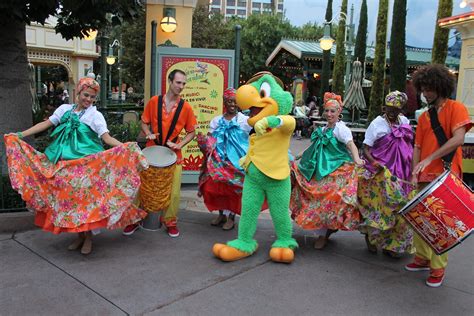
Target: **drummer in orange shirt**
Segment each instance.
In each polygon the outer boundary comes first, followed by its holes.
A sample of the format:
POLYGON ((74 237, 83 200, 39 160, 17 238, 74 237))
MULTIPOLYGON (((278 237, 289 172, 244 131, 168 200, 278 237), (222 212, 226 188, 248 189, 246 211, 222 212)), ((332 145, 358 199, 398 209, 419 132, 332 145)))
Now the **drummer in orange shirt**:
MULTIPOLYGON (((418 184, 418 188, 422 189, 432 181, 444 171, 444 166, 441 158, 450 153, 455 151, 451 166, 451 171, 458 176, 462 176, 461 164, 462 160, 462 153, 461 146, 464 142, 465 133, 471 128, 470 118, 467 109, 462 103, 449 99, 455 88, 455 80, 453 76, 445 66, 436 64, 426 66, 418 70, 413 76, 413 83, 416 89, 423 94, 430 106, 436 109, 439 122, 448 140, 440 147, 432 127, 428 111, 424 112, 420 117, 417 125, 413 158, 413 182, 418 184)), ((431 287, 438 287, 442 284, 448 257, 447 253, 438 256, 419 235, 415 234, 414 243, 416 250, 414 261, 404 267, 409 271, 418 271, 429 270, 430 274, 425 283, 431 287)))
MULTIPOLYGON (((179 208, 182 167, 182 158, 181 149, 195 138, 195 129, 197 122, 191 106, 188 102, 182 100, 180 96, 186 84, 186 75, 184 71, 175 68, 168 76, 169 88, 165 95, 152 97, 144 108, 141 127, 148 141, 147 140, 146 147, 156 145, 166 146, 175 151, 177 158, 176 167, 172 181, 171 201, 169 206, 164 212, 162 216, 162 222, 166 225, 167 232, 170 237, 179 237, 179 231, 177 225, 177 216, 179 208), (162 103, 161 120, 161 136, 159 132, 159 122, 158 109, 159 99, 162 103), (184 128, 186 135, 181 141, 179 135, 184 128)), ((122 233, 125 235, 131 235, 139 228, 138 224, 127 226, 122 233)))

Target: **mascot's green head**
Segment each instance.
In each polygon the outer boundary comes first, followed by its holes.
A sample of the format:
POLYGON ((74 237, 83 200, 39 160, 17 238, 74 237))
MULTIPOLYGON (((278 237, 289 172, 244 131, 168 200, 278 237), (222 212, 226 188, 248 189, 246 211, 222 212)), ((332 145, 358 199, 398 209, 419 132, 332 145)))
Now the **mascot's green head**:
POLYGON ((283 84, 280 79, 274 76, 269 72, 259 72, 244 85, 237 90, 236 97, 237 106, 242 110, 246 110, 250 109, 250 117, 248 121, 249 125, 254 126, 256 122, 265 117, 276 115, 283 115, 288 114, 291 110, 293 102, 292 94, 283 90, 283 84))

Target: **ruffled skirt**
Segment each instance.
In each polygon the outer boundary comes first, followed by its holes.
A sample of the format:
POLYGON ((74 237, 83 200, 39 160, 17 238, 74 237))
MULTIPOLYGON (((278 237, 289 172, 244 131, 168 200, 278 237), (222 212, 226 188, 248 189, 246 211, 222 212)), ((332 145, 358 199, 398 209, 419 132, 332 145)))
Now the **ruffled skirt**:
POLYGON ((45 230, 58 234, 62 232, 82 232, 102 228, 115 229, 135 223, 146 217, 147 213, 134 205, 140 182, 139 172, 148 166, 147 160, 142 154, 136 143, 129 143, 79 159, 63 161, 53 164, 44 154, 39 152, 15 135, 10 134, 4 137, 6 146, 8 167, 12 186, 22 197, 26 204, 28 209, 35 212, 35 224, 45 230))
POLYGON ((314 177, 309 181, 300 173, 295 162, 293 162, 291 168, 292 190, 290 204, 290 208, 292 216, 297 225, 304 229, 312 230, 319 229, 328 229, 353 230, 357 229, 361 219, 357 206, 357 189, 358 185, 356 169, 354 163, 345 163, 340 167, 327 176, 318 181, 314 177))

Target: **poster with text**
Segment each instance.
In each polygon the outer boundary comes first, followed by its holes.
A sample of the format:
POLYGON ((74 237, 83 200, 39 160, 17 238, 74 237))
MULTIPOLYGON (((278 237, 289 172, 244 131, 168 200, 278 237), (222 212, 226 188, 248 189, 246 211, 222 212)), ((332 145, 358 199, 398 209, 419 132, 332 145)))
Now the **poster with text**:
MULTIPOLYGON (((189 103, 192 107, 198 123, 195 134, 200 133, 207 134, 210 122, 214 117, 223 113, 223 92, 228 87, 230 66, 230 61, 226 58, 204 58, 172 56, 162 56, 161 81, 161 90, 164 94, 168 88, 168 74, 175 69, 183 70, 186 74, 186 85, 182 93, 181 97, 189 103)), ((182 151, 183 155, 183 170, 188 171, 199 171, 203 158, 196 141, 192 140, 182 151)), ((181 137, 185 136, 183 131, 181 137)))

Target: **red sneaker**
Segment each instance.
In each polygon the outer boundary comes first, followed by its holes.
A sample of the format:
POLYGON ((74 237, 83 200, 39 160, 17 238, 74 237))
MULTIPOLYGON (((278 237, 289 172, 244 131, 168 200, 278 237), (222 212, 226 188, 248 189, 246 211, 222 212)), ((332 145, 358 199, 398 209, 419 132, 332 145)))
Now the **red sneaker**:
POLYGON ((426 271, 430 270, 430 267, 427 265, 420 265, 414 262, 411 263, 406 265, 405 268, 408 271, 416 272, 417 271, 426 271))
POLYGON ((169 236, 175 238, 179 236, 180 234, 179 230, 178 230, 177 226, 168 226, 167 228, 167 232, 169 236))
POLYGON ((444 276, 445 275, 437 276, 431 276, 431 275, 427 278, 426 283, 427 286, 435 288, 441 286, 443 282, 444 276))
POLYGON ((139 229, 140 226, 137 222, 136 224, 132 224, 125 227, 122 233, 123 235, 127 236, 131 235, 138 229, 139 229))

